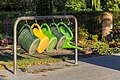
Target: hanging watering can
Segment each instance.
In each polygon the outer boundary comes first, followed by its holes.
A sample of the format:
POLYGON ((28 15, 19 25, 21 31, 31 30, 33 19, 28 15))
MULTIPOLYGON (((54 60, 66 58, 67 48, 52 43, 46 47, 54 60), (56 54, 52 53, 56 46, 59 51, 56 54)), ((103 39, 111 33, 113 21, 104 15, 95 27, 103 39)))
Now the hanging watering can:
POLYGON ((40 41, 38 37, 37 39, 36 35, 35 37, 29 25, 28 24, 24 24, 20 30, 18 34, 18 44, 26 51, 30 54, 34 54, 36 51, 40 41))
POLYGON ((73 38, 73 34, 69 27, 63 22, 59 22, 57 25, 61 33, 65 35, 66 37, 66 39, 65 44, 61 47, 64 48, 73 48, 82 49, 76 46, 71 45, 72 42, 71 41, 73 38))
POLYGON ((57 25, 55 23, 51 23, 50 26, 51 31, 53 34, 54 35, 58 38, 57 39, 56 49, 61 49, 64 44, 66 40, 66 36, 65 36, 61 33, 60 32, 58 29, 57 25))
POLYGON ((37 49, 38 52, 40 53, 44 52, 44 51, 47 47, 49 42, 49 38, 44 34, 43 33, 39 25, 40 24, 35 23, 33 24, 32 24, 31 28, 32 28, 34 35, 40 39, 40 43, 37 49))
POLYGON ((52 51, 56 45, 57 43, 57 38, 52 34, 48 25, 49 24, 44 23, 40 26, 44 34, 49 38, 49 42, 47 47, 46 50, 48 52, 52 51))

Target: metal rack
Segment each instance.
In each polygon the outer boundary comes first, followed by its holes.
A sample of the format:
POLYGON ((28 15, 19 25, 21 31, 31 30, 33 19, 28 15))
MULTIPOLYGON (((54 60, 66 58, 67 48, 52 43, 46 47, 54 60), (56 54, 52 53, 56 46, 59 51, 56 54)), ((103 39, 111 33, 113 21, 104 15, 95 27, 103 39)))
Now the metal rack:
MULTIPOLYGON (((64 18, 62 19, 66 18, 70 18, 74 19, 75 23, 75 46, 77 46, 77 24, 78 26, 77 19, 72 15, 58 15, 54 16, 29 16, 23 17, 19 17, 15 20, 14 27, 14 31, 13 29, 14 33, 14 52, 13 50, 14 54, 14 63, 13 68, 14 74, 17 74, 17 27, 18 23, 22 20, 36 20, 49 19, 59 19, 64 18)), ((78 64, 78 52, 76 48, 75 51, 75 64, 78 64)))

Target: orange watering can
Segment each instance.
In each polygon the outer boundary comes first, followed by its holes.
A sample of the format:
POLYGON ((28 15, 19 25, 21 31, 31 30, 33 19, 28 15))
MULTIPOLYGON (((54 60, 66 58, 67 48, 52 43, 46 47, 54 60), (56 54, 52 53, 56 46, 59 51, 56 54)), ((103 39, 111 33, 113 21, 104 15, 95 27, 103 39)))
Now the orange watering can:
POLYGON ((40 39, 40 43, 37 49, 38 52, 40 53, 44 52, 44 51, 47 47, 49 42, 49 38, 44 34, 43 33, 38 23, 34 23, 34 25, 33 23, 31 27, 34 34, 34 35, 40 39))

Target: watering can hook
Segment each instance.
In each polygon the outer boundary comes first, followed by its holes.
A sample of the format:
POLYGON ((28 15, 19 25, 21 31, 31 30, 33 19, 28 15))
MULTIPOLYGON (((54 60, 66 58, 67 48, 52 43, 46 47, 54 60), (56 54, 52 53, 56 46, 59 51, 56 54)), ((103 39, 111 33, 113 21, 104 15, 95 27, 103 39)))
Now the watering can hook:
POLYGON ((28 24, 27 19, 26 21, 25 21, 28 26, 28 24))
POLYGON ((43 22, 46 23, 46 21, 47 20, 43 19, 43 22))
POLYGON ((69 24, 71 23, 69 18, 67 19, 69 24))
POLYGON ((61 17, 60 21, 62 22, 63 20, 61 17))
POLYGON ((37 20, 35 18, 35 23, 37 23, 37 20))
POLYGON ((55 19, 52 19, 53 23, 56 24, 55 19))

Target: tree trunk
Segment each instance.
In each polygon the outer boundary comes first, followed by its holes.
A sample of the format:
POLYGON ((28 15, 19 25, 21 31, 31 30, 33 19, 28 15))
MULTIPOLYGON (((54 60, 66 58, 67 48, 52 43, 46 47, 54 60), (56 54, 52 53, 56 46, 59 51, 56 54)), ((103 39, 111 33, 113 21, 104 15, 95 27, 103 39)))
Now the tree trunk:
POLYGON ((113 14, 109 12, 104 12, 102 16, 102 36, 104 36, 111 35, 111 34, 113 27, 113 14))

